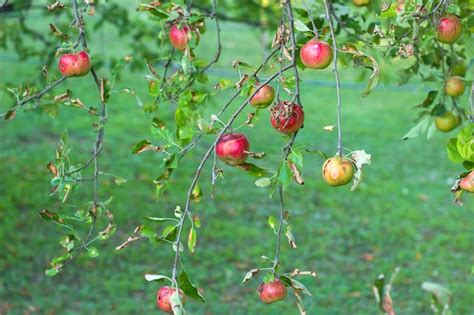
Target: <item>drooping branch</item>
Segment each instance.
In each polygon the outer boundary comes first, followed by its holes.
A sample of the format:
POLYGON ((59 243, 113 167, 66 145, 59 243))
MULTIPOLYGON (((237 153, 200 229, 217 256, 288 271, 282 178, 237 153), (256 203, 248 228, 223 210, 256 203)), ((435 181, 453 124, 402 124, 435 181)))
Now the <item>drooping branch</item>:
POLYGON ((15 115, 18 110, 25 105, 33 101, 38 101, 47 93, 53 89, 58 86, 66 80, 66 77, 62 76, 64 77, 62 77, 46 86, 44 89, 36 93, 21 100, 18 100, 16 105, 13 107, 8 111, 0 115, 0 119, 1 118, 9 119, 13 115, 15 115))

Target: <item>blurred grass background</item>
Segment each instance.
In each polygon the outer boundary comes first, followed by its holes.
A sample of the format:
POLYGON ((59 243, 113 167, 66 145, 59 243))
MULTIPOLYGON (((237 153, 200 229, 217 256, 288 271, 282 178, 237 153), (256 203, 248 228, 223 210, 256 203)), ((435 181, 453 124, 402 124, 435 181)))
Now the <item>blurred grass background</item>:
MULTIPOLYGON (((361 99, 364 84, 355 81, 361 70, 342 69, 344 110, 343 114, 344 144, 351 149, 364 149, 373 155, 373 164, 366 169, 364 181, 356 192, 349 192, 349 186, 334 190, 322 182, 320 170, 323 161, 318 156, 306 155, 304 172, 306 183, 303 187, 290 186, 285 198, 298 245, 297 250, 291 250, 285 242, 282 252, 283 269, 317 270, 318 280, 303 279, 315 297, 305 299, 309 314, 377 314, 371 286, 378 273, 391 274, 398 265, 402 268, 395 284, 393 298, 399 314, 431 314, 429 294, 421 290, 422 281, 432 281, 448 286, 454 294, 453 314, 473 314, 474 289, 471 271, 474 259, 473 202, 469 199, 461 209, 453 204, 449 188, 461 168, 448 162, 444 146, 451 135, 437 134, 429 143, 422 137, 404 142, 400 139, 413 124, 415 113, 411 108, 423 100, 425 94, 414 85, 408 87, 381 86, 369 98, 361 99)), ((79 164, 89 156, 94 137, 89 116, 83 111, 63 107, 55 120, 43 114, 20 112, 14 121, 0 123, 0 314, 149 314, 155 312, 155 294, 159 284, 144 282, 143 273, 169 273, 173 257, 171 248, 139 242, 120 252, 115 252, 114 247, 123 242, 145 215, 166 216, 183 200, 192 175, 206 147, 204 142, 190 153, 160 200, 155 199, 152 181, 159 173, 160 157, 152 152, 133 157, 130 150, 138 140, 149 138, 151 118, 157 115, 166 120, 172 119, 173 105, 163 104, 155 114, 145 114, 130 95, 114 94, 109 103, 109 120, 106 127, 105 146, 100 162, 104 171, 122 176, 129 182, 119 187, 109 178, 103 176, 100 193, 103 200, 113 195, 112 205, 119 231, 109 240, 97 245, 101 255, 95 259, 79 260, 53 279, 43 275, 49 259, 59 253, 58 237, 63 233, 57 226, 43 223, 37 213, 42 209, 67 212, 73 210, 48 197, 50 186, 46 164, 54 158, 55 146, 62 131, 67 128, 74 148, 74 163, 79 164)), ((254 187, 254 179, 240 171, 225 167, 225 178, 218 183, 216 199, 210 200, 209 172, 205 173, 201 183, 205 196, 196 209, 204 225, 198 232, 198 249, 194 256, 185 255, 187 270, 194 282, 203 288, 207 303, 203 305, 189 301, 189 314, 298 314, 293 297, 273 305, 261 305, 256 294, 257 279, 242 287, 241 280, 249 269, 263 265, 260 255, 273 256, 275 239, 267 223, 267 217, 278 212, 277 200, 268 199, 268 191, 254 187)), ((336 134, 324 132, 321 127, 335 123, 336 94, 330 70, 303 73, 302 98, 306 114, 306 123, 296 142, 331 153, 335 152, 336 134)), ((261 36, 259 32, 239 24, 223 23, 224 45, 222 59, 216 67, 227 71, 214 71, 208 86, 225 77, 236 80, 238 75, 229 73, 231 61, 236 58, 250 63, 262 60, 261 36)), ((16 62, 9 51, 0 51, 0 108, 3 113, 13 103, 5 89, 8 85, 16 85, 39 74, 42 61, 16 62)), ((270 165, 277 160, 285 140, 270 127, 267 115, 263 115, 255 128, 242 130, 248 135, 254 151, 269 153, 270 160, 256 163, 270 165)), ((97 58, 118 57, 128 54, 114 32, 106 29, 95 35, 90 49, 97 58)), ((54 91, 58 94, 69 88, 87 105, 94 106, 98 96, 90 78, 68 80, 65 86, 54 91)), ((134 88, 141 97, 146 98, 145 73, 125 73, 118 86, 134 88)), ((197 55, 209 58, 213 55, 215 30, 210 25, 197 55)), ((90 200, 91 190, 87 184, 74 194, 75 204, 81 205, 90 200)), ((225 95, 217 95, 207 106, 208 117, 226 100, 225 95)))

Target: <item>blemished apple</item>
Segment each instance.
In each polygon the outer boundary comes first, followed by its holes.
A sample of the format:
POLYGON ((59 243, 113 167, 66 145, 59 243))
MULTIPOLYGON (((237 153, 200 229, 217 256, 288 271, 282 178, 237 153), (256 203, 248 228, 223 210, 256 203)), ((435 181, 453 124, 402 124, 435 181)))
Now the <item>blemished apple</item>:
POLYGON ((331 46, 327 43, 316 39, 312 39, 303 46, 300 51, 300 58, 302 63, 307 67, 311 69, 322 69, 327 68, 333 59, 333 50, 331 46))
POLYGON ((264 85, 250 100, 250 104, 254 107, 259 109, 263 109, 269 107, 267 106, 271 105, 275 97, 275 91, 273 87, 269 85, 264 85))
POLYGON ((228 133, 223 135, 222 135, 216 145, 216 153, 219 159, 230 165, 240 165, 244 163, 248 156, 250 147, 249 141, 245 135, 240 133, 228 133))
POLYGON ((271 124, 273 128, 282 133, 287 134, 292 134, 299 130, 303 126, 304 122, 304 112, 302 107, 298 104, 285 101, 277 103, 271 110, 271 124))
POLYGON ((335 187, 344 185, 348 183, 352 180, 355 170, 354 163, 350 160, 344 157, 339 156, 335 156, 326 160, 322 168, 322 173, 324 181, 331 186, 335 187))
POLYGON ((460 20, 457 16, 453 15, 448 15, 441 18, 438 25, 437 30, 437 40, 443 43, 450 44, 454 43, 461 35, 462 31, 462 25, 460 20))
POLYGON ((366 6, 370 4, 370 0, 352 0, 352 3, 356 6, 360 6, 358 7, 365 6, 366 6))
MULTIPOLYGON (((170 301, 171 296, 172 296, 176 289, 168 286, 163 286, 158 290, 157 295, 157 307, 163 312, 172 314, 173 312, 172 305, 170 301)), ((183 306, 186 302, 186 297, 183 292, 182 290, 179 290, 180 300, 183 306)))
POLYGON ((191 35, 190 34, 190 29, 186 26, 184 26, 180 28, 175 24, 170 28, 169 35, 169 39, 172 46, 181 51, 185 50, 191 35))
POLYGON ((452 76, 447 79, 445 86, 445 90, 446 94, 453 97, 457 97, 462 95, 464 93, 465 89, 465 84, 462 78, 458 76, 452 76))
POLYGON ((471 170, 469 174, 464 177, 460 180, 459 185, 462 190, 470 193, 474 193, 474 170, 471 170))
POLYGON ((285 299, 287 295, 287 288, 278 278, 273 281, 268 283, 261 283, 258 289, 258 293, 261 301, 267 304, 270 304, 275 302, 280 301, 285 299))
POLYGON ((89 55, 84 51, 74 54, 65 54, 61 56, 59 62, 58 66, 60 71, 63 76, 68 77, 78 77, 86 75, 90 71, 91 67, 91 63, 89 55))
POLYGON ((437 129, 442 132, 450 132, 461 124, 461 118, 457 115, 450 111, 446 111, 443 115, 439 116, 436 116, 434 121, 437 129))

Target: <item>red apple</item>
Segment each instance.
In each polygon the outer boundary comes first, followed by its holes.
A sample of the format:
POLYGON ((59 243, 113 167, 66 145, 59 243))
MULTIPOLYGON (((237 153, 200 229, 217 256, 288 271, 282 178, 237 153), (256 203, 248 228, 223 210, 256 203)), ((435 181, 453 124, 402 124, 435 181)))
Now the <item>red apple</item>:
POLYGON ((458 76, 452 76, 447 79, 445 86, 445 90, 446 94, 453 97, 457 97, 462 95, 464 93, 465 89, 465 84, 462 78, 458 76))
POLYGON ((258 289, 259 296, 261 301, 267 304, 270 304, 275 302, 280 301, 285 299, 287 295, 287 288, 279 279, 275 279, 273 282, 265 283, 261 283, 258 289))
POLYGON ((333 59, 333 52, 332 48, 328 43, 314 39, 312 39, 303 46, 300 51, 300 58, 303 64, 307 67, 313 69, 322 69, 326 68, 330 64, 333 59))
POLYGON ((188 41, 190 38, 190 31, 188 27, 186 26, 181 27, 183 28, 179 28, 176 24, 171 27, 169 34, 169 38, 171 45, 177 49, 182 51, 186 48, 188 41))
POLYGON ((474 193, 474 170, 471 171, 471 172, 460 180, 459 185, 461 189, 467 192, 474 193))
MULTIPOLYGON (((164 312, 172 314, 173 312, 172 305, 170 301, 171 296, 172 296, 176 289, 173 288, 168 286, 164 286, 159 289, 157 293, 157 307, 164 312)), ((186 303, 186 297, 181 289, 180 291, 179 289, 180 300, 183 305, 186 303)))
POLYGON ((355 169, 354 168, 354 163, 350 160, 344 157, 338 156, 334 157, 326 160, 323 166, 322 171, 323 178, 328 185, 335 187, 345 185, 351 181, 353 177, 355 169))
POLYGON ((360 6, 358 7, 365 6, 366 6, 370 4, 370 0, 352 0, 352 3, 356 6, 360 6))
POLYGON ((222 136, 217 143, 216 148, 216 153, 219 158, 226 163, 230 165, 239 165, 245 162, 248 155, 250 146, 249 142, 247 138, 244 134, 238 133, 227 133, 222 136))
POLYGON ((457 115, 454 113, 450 111, 449 111, 444 113, 444 114, 440 116, 436 116, 434 122, 437 129, 442 132, 450 132, 461 124, 461 118, 457 115))
POLYGON ((448 15, 441 18, 437 28, 437 40, 443 43, 450 44, 456 41, 460 36, 462 32, 462 25, 460 20, 457 16, 453 15, 448 15))
POLYGON ((273 87, 269 85, 264 85, 250 100, 250 104, 254 107, 261 109, 268 107, 273 101, 275 97, 275 91, 273 87))
POLYGON ((304 112, 302 107, 298 104, 285 101, 284 102, 280 102, 271 109, 271 124, 273 128, 282 133, 287 134, 292 134, 299 130, 302 126, 304 122, 304 112))
POLYGON ((66 54, 62 55, 59 61, 58 67, 63 76, 68 77, 77 77, 86 75, 90 71, 91 67, 91 63, 89 55, 84 51, 82 51, 76 54, 66 54))

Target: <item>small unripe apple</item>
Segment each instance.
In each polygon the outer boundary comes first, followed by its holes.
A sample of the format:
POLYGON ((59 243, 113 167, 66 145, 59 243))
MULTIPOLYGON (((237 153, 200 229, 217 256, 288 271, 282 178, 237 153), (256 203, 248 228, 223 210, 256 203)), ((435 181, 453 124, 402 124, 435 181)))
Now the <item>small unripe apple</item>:
POLYGON ((324 178, 325 182, 331 186, 335 187, 344 185, 348 183, 352 180, 355 171, 354 167, 354 163, 350 160, 344 157, 339 156, 335 156, 335 157, 327 159, 323 165, 322 170, 323 180, 324 178))
POLYGON ((358 7, 365 6, 366 6, 370 4, 370 0, 352 0, 352 3, 356 6, 360 6, 358 7))
POLYGON ((333 52, 332 48, 328 43, 314 39, 312 39, 303 46, 300 51, 300 58, 303 64, 307 67, 311 69, 323 69, 329 66, 329 65, 333 59, 333 52))
POLYGON ((182 51, 185 50, 185 49, 190 38, 190 31, 188 27, 186 26, 181 27, 183 28, 178 28, 178 27, 175 23, 171 28, 169 34, 169 38, 171 45, 177 49, 182 51))
POLYGON ((462 78, 458 76, 452 76, 447 79, 445 86, 445 90, 446 94, 453 97, 457 97, 463 94, 465 90, 465 84, 462 78))
POLYGON ((454 113, 450 111, 448 111, 443 114, 443 115, 435 117, 435 125, 438 130, 442 132, 450 132, 461 124, 461 118, 454 113))
POLYGON ((286 102, 280 102, 274 106, 271 110, 271 124, 273 128, 282 133, 287 134, 292 134, 299 130, 303 126, 304 120, 304 112, 302 107, 298 104, 284 101, 286 102))
POLYGON ((287 295, 287 288, 279 279, 275 279, 273 282, 265 283, 261 283, 258 289, 258 293, 261 301, 267 304, 270 304, 275 302, 280 301, 285 299, 287 295))
POLYGON ((239 165, 245 162, 249 152, 250 146, 249 142, 247 138, 244 134, 238 133, 227 133, 222 136, 219 140, 216 145, 216 153, 219 158, 226 163, 230 165, 239 165))
POLYGON ((463 77, 465 76, 467 72, 467 68, 466 63, 462 61, 457 61, 451 68, 451 75, 454 76, 458 76, 463 77))
POLYGON ((250 104, 254 107, 261 109, 268 107, 273 101, 275 97, 275 91, 273 87, 269 85, 264 85, 250 100, 250 104))
POLYGON ((65 54, 61 56, 59 62, 58 66, 60 71, 63 76, 68 77, 78 77, 86 75, 90 71, 91 67, 91 63, 89 55, 84 51, 82 51, 76 54, 65 54))
POLYGON ((471 172, 460 180, 459 185, 461 189, 467 192, 474 193, 474 170, 471 171, 471 172))
MULTIPOLYGON (((157 307, 164 312, 172 314, 173 312, 172 305, 170 301, 171 296, 173 295, 176 289, 173 288, 168 286, 163 286, 158 290, 157 295, 157 307)), ((183 292, 182 290, 179 290, 180 300, 183 306, 186 302, 186 297, 183 292)))
POLYGON ((453 15, 448 15, 441 18, 439 22, 437 29, 437 40, 443 43, 450 44, 456 41, 460 36, 462 32, 462 25, 460 20, 457 16, 453 15))

